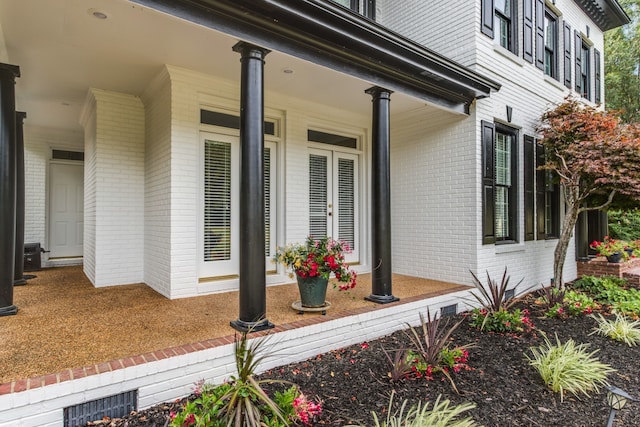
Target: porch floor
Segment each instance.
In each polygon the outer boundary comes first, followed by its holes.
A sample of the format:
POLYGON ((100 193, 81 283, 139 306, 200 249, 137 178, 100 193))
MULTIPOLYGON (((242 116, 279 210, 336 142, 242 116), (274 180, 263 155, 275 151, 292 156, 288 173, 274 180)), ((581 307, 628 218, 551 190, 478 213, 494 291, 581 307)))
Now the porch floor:
MULTIPOLYGON (((0 384, 57 373, 69 369, 85 367, 115 360, 202 341, 233 336, 235 331, 229 326, 229 322, 238 318, 238 292, 231 292, 173 300, 169 300, 143 284, 126 285, 101 288, 94 288, 84 274, 81 266, 44 269, 34 273, 37 277, 28 281, 28 285, 14 288, 14 303, 19 310, 16 316, 0 317, 0 384)), ((324 317, 319 313, 300 314, 291 308, 291 303, 299 298, 295 283, 267 287, 267 318, 278 327, 289 329, 306 325, 309 320, 320 321, 345 317, 364 311, 375 310, 382 306, 363 300, 371 291, 371 275, 359 275, 357 287, 348 293, 329 290, 327 298, 333 305, 324 317)), ((424 299, 469 288, 460 285, 400 275, 393 275, 393 294, 401 299, 397 304, 424 299)))

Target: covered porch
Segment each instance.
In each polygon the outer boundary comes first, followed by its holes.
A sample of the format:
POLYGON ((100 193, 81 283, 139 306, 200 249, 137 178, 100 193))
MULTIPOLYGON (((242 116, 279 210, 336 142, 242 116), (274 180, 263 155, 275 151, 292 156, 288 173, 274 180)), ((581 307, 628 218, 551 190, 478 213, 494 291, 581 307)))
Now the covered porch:
MULTIPOLYGON (((233 371, 232 348, 234 333, 227 320, 237 311, 238 291, 173 300, 169 300, 143 284, 94 288, 82 271, 82 266, 43 269, 25 286, 16 288, 15 298, 20 315, 5 317, 0 325, 0 403, 9 426, 15 416, 30 425, 61 425, 46 420, 62 420, 62 408, 134 389, 138 392, 138 409, 188 394, 194 382, 203 379, 219 383, 233 371)), ((268 361, 263 369, 305 359, 326 351, 379 337, 419 321, 419 313, 456 305, 457 312, 465 309, 465 296, 470 288, 454 284, 394 274, 394 292, 402 301, 384 305, 363 300, 370 291, 370 275, 366 274, 359 277, 358 286, 349 293, 329 291, 328 299, 334 304, 325 315, 310 313, 300 314, 291 308, 291 303, 299 297, 295 283, 267 287, 267 316, 277 326, 268 333, 275 335, 272 342, 282 356, 268 361)))

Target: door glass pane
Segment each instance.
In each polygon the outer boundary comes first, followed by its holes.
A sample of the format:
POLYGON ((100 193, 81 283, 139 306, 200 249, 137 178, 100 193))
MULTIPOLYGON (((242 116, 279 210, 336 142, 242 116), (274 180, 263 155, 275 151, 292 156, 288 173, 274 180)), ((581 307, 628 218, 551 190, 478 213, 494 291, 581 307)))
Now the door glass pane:
POLYGON ((352 249, 355 248, 355 193, 354 160, 339 158, 338 164, 338 238, 347 242, 352 249))
POLYGON ((204 191, 204 261, 214 261, 229 260, 231 256, 231 144, 229 143, 205 140, 204 191))
POLYGON ((264 202, 265 224, 265 256, 270 258, 271 252, 271 149, 266 147, 264 149, 264 202))
POLYGON ((309 226, 310 234, 315 237, 321 237, 326 236, 327 232, 327 157, 318 155, 311 154, 309 158, 309 226))

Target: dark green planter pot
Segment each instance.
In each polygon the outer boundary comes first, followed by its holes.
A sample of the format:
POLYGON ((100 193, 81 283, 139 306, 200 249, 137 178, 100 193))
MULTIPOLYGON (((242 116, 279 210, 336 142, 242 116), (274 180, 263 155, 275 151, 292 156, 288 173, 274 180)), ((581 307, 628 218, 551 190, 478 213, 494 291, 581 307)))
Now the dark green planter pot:
POLYGON ((311 277, 303 278, 296 275, 299 290, 301 298, 301 303, 303 307, 321 307, 325 306, 326 295, 328 283, 328 280, 321 277, 311 277))
POLYGON ((611 263, 620 263, 622 260, 622 253, 618 252, 616 252, 611 255, 606 257, 608 262, 611 263))

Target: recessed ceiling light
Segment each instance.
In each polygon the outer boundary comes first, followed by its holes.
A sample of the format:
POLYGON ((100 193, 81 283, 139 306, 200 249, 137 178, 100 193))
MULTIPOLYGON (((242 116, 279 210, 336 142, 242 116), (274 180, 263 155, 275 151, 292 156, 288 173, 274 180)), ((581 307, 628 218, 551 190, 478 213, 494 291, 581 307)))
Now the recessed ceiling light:
POLYGON ((104 20, 108 18, 108 14, 107 13, 97 9, 93 9, 93 8, 88 10, 88 13, 94 17, 101 20, 104 20))

